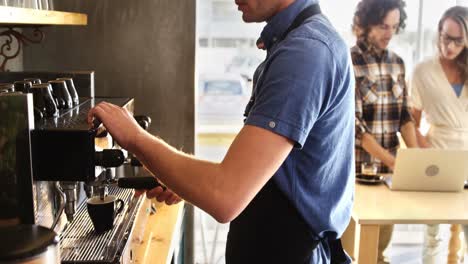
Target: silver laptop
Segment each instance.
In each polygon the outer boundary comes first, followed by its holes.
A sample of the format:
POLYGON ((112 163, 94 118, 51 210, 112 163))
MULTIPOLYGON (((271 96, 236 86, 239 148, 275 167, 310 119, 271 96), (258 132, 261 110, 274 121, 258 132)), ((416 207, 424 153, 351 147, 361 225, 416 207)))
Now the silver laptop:
POLYGON ((456 150, 426 149, 413 148, 409 149, 399 149, 396 156, 395 171, 391 177, 387 177, 386 182, 390 189, 395 190, 422 191, 432 191, 451 192, 463 190, 465 181, 468 177, 468 150, 456 150))

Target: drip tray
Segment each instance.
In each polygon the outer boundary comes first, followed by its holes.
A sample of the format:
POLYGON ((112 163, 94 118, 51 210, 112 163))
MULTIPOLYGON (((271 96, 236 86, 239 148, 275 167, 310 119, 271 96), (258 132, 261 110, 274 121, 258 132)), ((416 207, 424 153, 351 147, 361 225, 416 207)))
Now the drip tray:
POLYGON ((125 204, 123 212, 116 217, 113 229, 101 234, 95 233, 91 220, 87 212, 86 202, 83 202, 78 208, 74 219, 66 228, 60 236, 60 254, 62 263, 120 263, 120 259, 126 246, 127 242, 132 230, 137 211, 143 198, 134 198, 134 191, 131 189, 121 189, 114 187, 109 187, 109 194, 114 195, 123 200, 125 204))

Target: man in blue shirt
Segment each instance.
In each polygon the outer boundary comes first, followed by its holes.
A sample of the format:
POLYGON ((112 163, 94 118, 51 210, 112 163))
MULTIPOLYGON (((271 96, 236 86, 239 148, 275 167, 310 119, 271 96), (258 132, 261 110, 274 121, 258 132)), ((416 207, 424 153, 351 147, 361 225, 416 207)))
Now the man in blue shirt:
MULTIPOLYGON (((255 87, 252 98, 246 110, 246 121, 222 162, 216 163, 198 160, 169 146, 161 139, 152 136, 140 128, 129 114, 123 109, 107 103, 101 103, 91 110, 88 117, 90 122, 98 117, 116 141, 123 147, 134 153, 146 167, 157 174, 159 179, 181 197, 207 212, 220 222, 231 222, 226 251, 226 263, 345 263, 351 262, 342 252, 337 242, 348 224, 353 200, 354 168, 354 81, 348 49, 326 18, 321 15, 315 0, 236 0, 245 22, 268 22, 262 33, 260 45, 266 49, 267 57, 254 76, 255 87)), ((156 196, 171 203, 177 200, 170 192, 158 188, 147 193, 150 197, 156 196)))

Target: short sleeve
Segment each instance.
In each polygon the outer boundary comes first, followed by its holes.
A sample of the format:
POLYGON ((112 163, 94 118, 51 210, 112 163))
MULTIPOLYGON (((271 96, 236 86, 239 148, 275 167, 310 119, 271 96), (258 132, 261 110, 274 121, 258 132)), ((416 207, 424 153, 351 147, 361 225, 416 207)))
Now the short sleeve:
POLYGON ((327 46, 321 41, 309 38, 293 37, 285 40, 270 56, 270 62, 265 71, 263 80, 257 88, 255 102, 246 120, 246 124, 260 127, 281 135, 295 142, 295 146, 301 148, 304 144, 310 131, 321 114, 328 93, 327 89, 331 89, 335 65, 333 56, 327 46))

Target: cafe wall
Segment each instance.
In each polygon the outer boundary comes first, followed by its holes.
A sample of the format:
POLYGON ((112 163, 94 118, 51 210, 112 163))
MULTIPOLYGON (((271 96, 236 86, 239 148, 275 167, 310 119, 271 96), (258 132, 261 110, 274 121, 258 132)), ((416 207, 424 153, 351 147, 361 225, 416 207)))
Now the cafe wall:
POLYGON ((72 70, 95 70, 96 96, 114 96, 135 97, 136 114, 149 114, 153 120, 152 131, 178 148, 191 153, 194 149, 194 87, 195 65, 195 1, 177 0, 141 0, 135 1, 117 0, 84 1, 70 0, 55 1, 55 10, 84 13, 88 15, 88 26, 56 26, 43 28, 46 37, 43 43, 25 47, 23 61, 25 70, 45 70, 49 71, 72 70))

